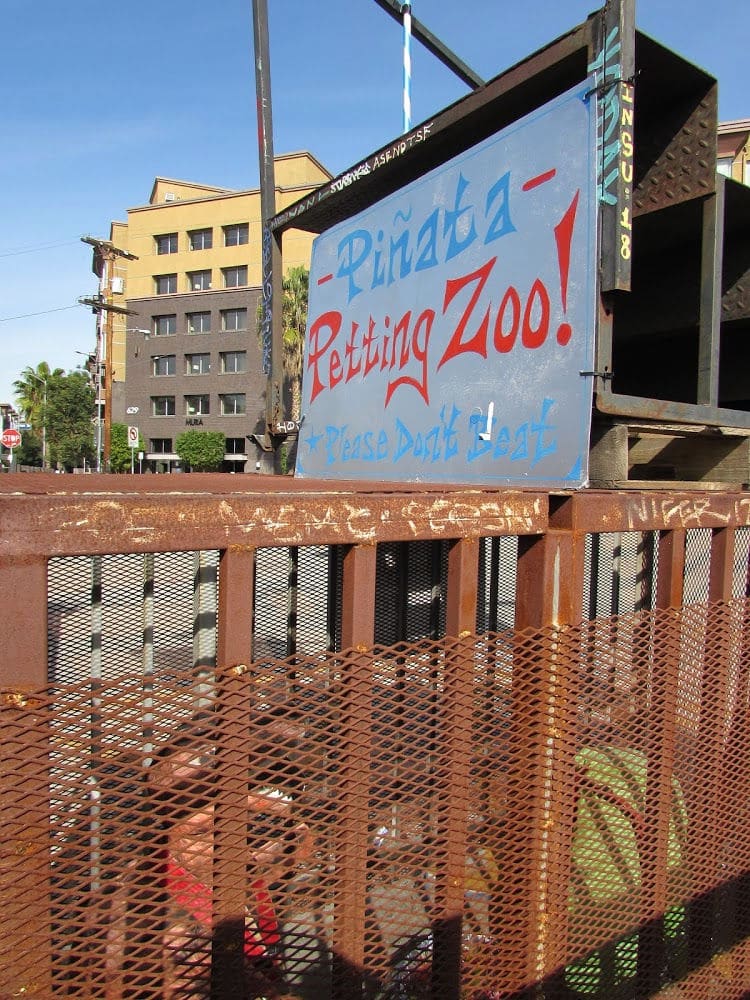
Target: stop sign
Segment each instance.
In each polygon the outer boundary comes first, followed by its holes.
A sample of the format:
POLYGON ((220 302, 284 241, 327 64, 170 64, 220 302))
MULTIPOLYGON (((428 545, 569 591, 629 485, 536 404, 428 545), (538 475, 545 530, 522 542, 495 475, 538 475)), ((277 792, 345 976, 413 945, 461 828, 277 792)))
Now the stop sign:
POLYGON ((21 433, 16 429, 10 429, 2 430, 0 437, 1 444, 10 449, 19 447, 21 443, 21 433))

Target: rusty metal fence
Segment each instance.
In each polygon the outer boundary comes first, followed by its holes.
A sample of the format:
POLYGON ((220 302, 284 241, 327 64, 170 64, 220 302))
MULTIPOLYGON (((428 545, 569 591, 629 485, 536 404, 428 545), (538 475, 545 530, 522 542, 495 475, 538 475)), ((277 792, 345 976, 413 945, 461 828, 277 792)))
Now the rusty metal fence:
POLYGON ((79 491, 7 476, 1 486, 0 578, 6 611, 0 726, 3 766, 0 997, 121 998, 525 998, 741 998, 750 990, 750 497, 744 493, 589 492, 571 495, 411 487, 391 490, 267 481, 185 476, 135 492, 130 477, 90 477, 79 491))

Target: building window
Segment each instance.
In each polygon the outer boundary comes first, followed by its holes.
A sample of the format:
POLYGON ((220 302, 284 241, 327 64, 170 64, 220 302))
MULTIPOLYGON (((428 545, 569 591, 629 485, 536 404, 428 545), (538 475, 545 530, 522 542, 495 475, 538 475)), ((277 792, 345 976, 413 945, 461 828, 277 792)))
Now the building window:
POLYGON ((189 334, 209 333, 211 329, 211 312, 187 313, 187 329, 189 334))
POLYGON ((176 253, 178 249, 178 240, 177 233, 169 233, 155 236, 156 253, 159 255, 176 253))
POLYGON ((237 266, 227 267, 222 269, 224 288, 247 286, 248 269, 246 265, 239 265, 237 266))
POLYGON ((245 393, 232 393, 220 395, 221 414, 225 415, 244 415, 246 411, 246 398, 245 393))
POLYGON ((209 398, 209 394, 201 394, 199 395, 189 395, 185 396, 185 412, 187 416, 207 415, 210 411, 209 398))
POLYGON ((242 437, 235 438, 233 437, 227 437, 225 448, 227 454, 238 455, 242 455, 246 454, 246 439, 242 437))
POLYGON ((243 373, 247 371, 247 351, 229 351, 220 353, 221 372, 225 374, 230 373, 243 373))
POLYGON ((744 176, 743 180, 745 185, 750 185, 750 160, 745 162, 744 171, 744 176))
POLYGON ((176 332, 177 317, 173 314, 168 315, 153 316, 153 330, 154 336, 163 336, 174 335, 176 332))
POLYGON ((248 239, 249 227, 247 223, 234 224, 223 226, 224 236, 224 246, 234 246, 243 245, 248 243, 248 239))
POLYGON ((193 230, 188 233, 190 251, 212 249, 212 228, 207 229, 193 230))
POLYGON ((187 273, 189 287, 191 291, 199 291, 211 289, 211 270, 202 270, 187 273))
POLYGON ((152 363, 152 375, 157 376, 172 376, 176 374, 176 355, 156 355, 151 357, 152 363))
POLYGON ((150 452, 158 454, 168 454, 172 452, 172 439, 166 438, 157 438, 153 439, 150 439, 150 452))
POLYGON ((727 157, 720 157, 717 161, 717 169, 718 173, 731 178, 732 174, 732 169, 733 157, 729 156, 727 157))
POLYGON ((221 327, 222 331, 243 331, 247 329, 247 309, 243 308, 237 309, 227 309, 221 311, 221 327))
POLYGON ((176 412, 175 407, 175 396, 151 396, 151 413, 153 417, 168 416, 174 416, 176 412))
POLYGON ((210 353, 196 353, 185 355, 186 369, 186 374, 191 375, 200 375, 210 373, 210 353))
POLYGON ((155 293, 158 295, 171 294, 175 294, 177 290, 177 275, 175 274, 154 275, 155 293))

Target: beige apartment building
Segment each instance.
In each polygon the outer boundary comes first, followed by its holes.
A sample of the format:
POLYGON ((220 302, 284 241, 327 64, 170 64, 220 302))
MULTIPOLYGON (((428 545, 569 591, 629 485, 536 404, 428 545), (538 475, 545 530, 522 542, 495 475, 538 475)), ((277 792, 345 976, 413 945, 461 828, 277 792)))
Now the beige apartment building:
POLYGON ((750 186, 750 119, 740 119, 720 123, 718 129, 717 160, 717 170, 726 176, 750 186))
MULTIPOLYGON (((110 244, 127 255, 116 254, 111 261, 106 292, 112 305, 126 307, 130 313, 108 313, 110 357, 105 367, 110 377, 111 420, 138 427, 145 445, 144 468, 170 472, 179 466, 174 444, 179 433, 190 429, 223 431, 227 440, 226 471, 253 471, 259 457, 252 435, 264 427, 266 379, 262 372, 256 318, 261 292, 262 262, 261 201, 259 189, 239 191, 159 177, 155 179, 148 204, 127 210, 127 221, 111 223, 110 244)), ((330 174, 309 152, 282 155, 275 158, 276 207, 278 212, 332 178, 330 174)), ((313 236, 309 233, 290 231, 284 235, 282 249, 284 271, 296 265, 309 266, 313 236)))

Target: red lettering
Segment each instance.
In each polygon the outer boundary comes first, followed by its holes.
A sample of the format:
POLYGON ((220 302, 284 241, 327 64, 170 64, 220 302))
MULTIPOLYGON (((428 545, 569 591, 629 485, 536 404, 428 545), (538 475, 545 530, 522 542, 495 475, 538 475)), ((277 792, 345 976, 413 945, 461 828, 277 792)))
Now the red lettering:
POLYGON ((497 258, 493 257, 475 271, 456 279, 450 279, 446 282, 443 309, 444 314, 451 301, 464 287, 472 282, 476 282, 476 286, 437 367, 438 371, 448 361, 463 353, 474 352, 485 358, 487 357, 487 337, 490 307, 488 306, 476 332, 465 342, 463 336, 474 308, 482 292, 497 258))
POLYGON ((329 387, 332 388, 342 381, 343 376, 341 358, 339 352, 334 349, 331 352, 329 364, 329 387))
POLYGON ((329 311, 322 314, 310 325, 310 348, 308 356, 308 369, 312 368, 313 379, 310 399, 311 403, 326 386, 322 383, 319 374, 319 362, 338 335, 342 319, 341 313, 337 311, 329 311), (320 343, 320 332, 324 329, 330 330, 330 335, 321 348, 320 343))
POLYGON ((351 333, 346 343, 345 350, 345 356, 347 360, 347 367, 346 382, 348 382, 361 370, 361 360, 358 360, 355 367, 354 360, 355 351, 359 350, 355 345, 356 334, 359 328, 357 322, 352 322, 351 329, 351 333))
POLYGON ((494 328, 494 347, 500 353, 507 353, 511 351, 515 343, 520 323, 521 307, 520 296, 514 286, 509 286, 505 293, 499 309, 494 328), (506 333, 503 327, 505 314, 509 304, 512 311, 512 320, 510 330, 506 333))
POLYGON ((544 343, 549 330, 550 310, 550 302, 548 293, 541 279, 537 279, 532 286, 524 311, 522 331, 522 344, 531 350, 539 347, 544 343), (532 316, 535 300, 538 300, 540 313, 537 327, 532 327, 532 316))
MULTIPOLYGON (((420 364, 420 379, 404 375, 388 383, 384 406, 387 406, 395 390, 402 385, 409 385, 416 389, 427 405, 429 405, 428 376, 428 353, 429 341, 435 316, 435 311, 431 309, 425 309, 418 318, 415 324, 411 340, 411 351, 414 357, 420 364), (422 343, 420 343, 420 330, 424 330, 424 335, 422 343)), ((406 332, 404 328, 404 340, 399 367, 402 369, 409 360, 409 352, 406 343, 406 332)), ((403 326, 403 320, 412 315, 408 312, 396 328, 397 330, 403 326)), ((394 343, 394 363, 395 361, 395 341, 394 343)))
POLYGON ((411 320, 411 310, 408 310, 395 325, 392 338, 392 351, 390 365, 391 370, 396 366, 396 362, 399 340, 401 343, 401 347, 400 358, 398 362, 398 367, 402 369, 409 363, 409 350, 408 331, 411 320))
POLYGON ((371 346, 376 345, 377 339, 374 335, 375 325, 375 320, 370 316, 367 333, 363 338, 363 347, 365 351, 365 366, 363 376, 367 376, 372 369, 377 366, 379 358, 377 346, 374 347, 374 350, 371 354, 371 346))

